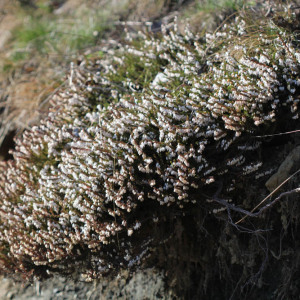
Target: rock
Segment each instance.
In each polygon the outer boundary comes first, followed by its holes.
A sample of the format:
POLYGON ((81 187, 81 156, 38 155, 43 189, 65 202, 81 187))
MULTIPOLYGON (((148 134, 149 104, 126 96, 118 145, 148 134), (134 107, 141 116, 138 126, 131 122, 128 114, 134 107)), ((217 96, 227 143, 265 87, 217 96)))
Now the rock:
POLYGON ((76 299, 89 300, 122 299, 160 299, 160 294, 165 299, 172 299, 172 293, 166 290, 164 279, 164 275, 153 269, 139 270, 129 279, 128 270, 123 272, 121 277, 112 279, 110 278, 104 278, 98 282, 96 281, 92 284, 79 281, 69 278, 68 279, 58 276, 40 282, 40 286, 36 282, 32 285, 26 287, 19 283, 13 283, 13 279, 0 278, 0 300, 14 299, 23 300, 33 300, 76 299))
POLYGON ((276 189, 279 185, 291 175, 291 169, 296 165, 300 163, 300 146, 297 146, 296 148, 292 150, 280 166, 277 172, 278 173, 273 174, 271 178, 265 184, 269 191, 271 192, 276 189))
POLYGON ((0 299, 5 299, 5 295, 6 296, 8 291, 12 286, 12 284, 10 280, 3 278, 5 279, 1 279, 0 284, 0 299))

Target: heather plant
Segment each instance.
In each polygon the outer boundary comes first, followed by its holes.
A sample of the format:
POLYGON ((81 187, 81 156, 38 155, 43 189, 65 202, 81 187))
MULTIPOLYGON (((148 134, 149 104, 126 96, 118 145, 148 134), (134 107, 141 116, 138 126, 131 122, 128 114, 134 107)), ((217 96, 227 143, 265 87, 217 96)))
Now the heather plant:
MULTIPOLYGON (((0 243, 0 259, 2 272, 7 274, 16 272, 27 278, 37 277, 42 278, 57 272, 68 274, 78 272, 88 281, 124 268, 134 269, 152 257, 157 249, 180 234, 175 224, 181 222, 190 225, 185 239, 199 239, 191 233, 202 236, 198 247, 198 264, 207 254, 211 263, 216 259, 218 268, 201 268, 199 286, 204 294, 208 281, 216 277, 215 269, 226 283, 228 261, 241 269, 241 280, 246 280, 253 272, 263 254, 255 249, 245 265, 245 254, 235 254, 248 246, 253 249, 264 220, 255 218, 271 211, 271 206, 280 200, 283 195, 254 213, 248 212, 254 205, 253 200, 246 196, 245 186, 274 172, 274 167, 265 165, 261 154, 262 144, 259 136, 272 134, 278 130, 296 128, 298 118, 300 53, 297 40, 289 27, 279 25, 269 19, 259 21, 242 14, 211 35, 199 36, 187 30, 183 36, 175 28, 155 36, 144 32, 129 35, 127 43, 110 45, 101 53, 101 58, 95 57, 71 65, 68 87, 62 90, 54 97, 48 114, 40 124, 27 131, 17 141, 13 160, 1 164, 0 183, 1 202, 0 243), (234 222, 245 215, 251 218, 252 230, 234 222), (232 224, 225 231, 237 230, 224 240, 223 224, 232 224), (250 237, 238 239, 238 233, 247 231, 250 237), (191 223, 192 216, 197 216, 197 222, 191 223), (216 253, 213 259, 208 252, 216 253)), ((290 25, 297 16, 288 10, 282 15, 290 25)), ((234 273, 228 282, 240 275, 234 273)), ((261 271, 255 273, 261 275, 264 268, 262 263, 261 271)))

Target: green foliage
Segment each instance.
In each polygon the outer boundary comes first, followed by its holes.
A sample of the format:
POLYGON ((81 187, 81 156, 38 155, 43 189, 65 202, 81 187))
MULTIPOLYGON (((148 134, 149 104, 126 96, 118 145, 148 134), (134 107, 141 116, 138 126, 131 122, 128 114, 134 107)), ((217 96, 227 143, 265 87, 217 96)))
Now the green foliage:
POLYGON ((229 9, 236 10, 242 7, 245 2, 244 0, 207 0, 201 1, 201 0, 196 2, 196 9, 199 11, 208 12, 212 12, 217 11, 221 9, 229 9))
POLYGON ((106 14, 106 12, 93 12, 93 14, 85 15, 85 11, 81 13, 83 14, 74 19, 67 19, 62 20, 54 15, 34 13, 29 16, 25 24, 15 30, 13 43, 15 49, 11 55, 11 59, 14 61, 22 60, 34 57, 38 54, 44 56, 56 56, 69 59, 73 54, 73 56, 90 48, 97 45, 102 38, 106 30, 112 30, 113 26, 112 21, 112 17, 106 14))
POLYGON ((15 39, 17 40, 16 44, 18 48, 20 48, 31 47, 40 52, 43 52, 44 44, 47 41, 50 30, 51 27, 48 27, 47 24, 40 19, 34 21, 31 17, 26 27, 22 28, 21 30, 17 30, 15 34, 15 39))
MULTIPOLYGON (((11 60, 14 62, 23 61, 27 59, 29 55, 27 51, 23 50, 18 50, 20 51, 15 51, 12 55, 11 60)), ((4 67, 3 71, 5 71, 9 69, 7 68, 11 68, 13 67, 13 63, 6 63, 6 65, 4 67)))

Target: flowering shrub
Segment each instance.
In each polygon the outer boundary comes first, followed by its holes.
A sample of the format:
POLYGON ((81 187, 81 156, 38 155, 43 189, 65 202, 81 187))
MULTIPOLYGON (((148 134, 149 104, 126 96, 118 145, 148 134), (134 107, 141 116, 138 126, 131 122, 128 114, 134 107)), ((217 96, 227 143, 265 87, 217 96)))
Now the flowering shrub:
POLYGON ((123 268, 136 266, 167 238, 174 234, 174 229, 168 227, 167 233, 161 235, 151 229, 166 225, 168 221, 196 208, 216 218, 226 206, 213 199, 228 199, 224 203, 232 201, 237 206, 244 203, 236 190, 243 180, 250 182, 269 173, 257 154, 262 144, 257 135, 271 134, 281 127, 283 117, 290 127, 297 124, 300 83, 299 73, 300 53, 297 42, 287 29, 268 21, 263 24, 250 25, 239 15, 231 25, 224 25, 221 31, 201 37, 188 31, 182 36, 175 29, 155 37, 141 32, 125 45, 117 45, 102 58, 82 61, 78 66, 71 66, 68 86, 55 96, 48 114, 39 125, 25 132, 13 152, 14 160, 1 164, 0 191, 1 195, 0 252, 1 270, 5 273, 18 272, 27 277, 36 276, 43 277, 56 271, 70 273, 77 270, 89 280, 123 268))

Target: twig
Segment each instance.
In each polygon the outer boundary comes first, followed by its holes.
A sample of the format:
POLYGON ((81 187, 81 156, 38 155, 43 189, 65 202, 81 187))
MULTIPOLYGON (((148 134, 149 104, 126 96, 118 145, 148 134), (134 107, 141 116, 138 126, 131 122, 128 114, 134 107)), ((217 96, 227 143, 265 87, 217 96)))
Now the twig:
POLYGON ((248 211, 237 207, 232 204, 228 203, 226 200, 218 198, 219 197, 214 197, 212 200, 219 203, 220 204, 226 206, 229 222, 231 225, 241 232, 248 233, 252 233, 250 234, 257 233, 255 234, 263 232, 268 231, 267 229, 262 229, 252 230, 248 228, 244 227, 233 222, 231 215, 231 211, 236 211, 242 213, 247 214, 254 217, 257 215, 248 211))
MULTIPOLYGON (((298 170, 285 180, 274 190, 266 197, 257 205, 251 210, 250 214, 246 215, 234 224, 238 224, 241 222, 245 219, 246 219, 248 215, 251 216, 252 216, 251 214, 260 206, 267 200, 275 193, 286 183, 293 177, 299 173, 300 171, 300 169, 298 169, 298 170)), ((273 205, 276 200, 276 202, 280 199, 277 199, 283 195, 283 194, 290 193, 288 192, 280 194, 281 195, 274 200, 269 204, 268 204, 264 207, 259 210, 259 212, 265 208, 267 206, 273 205)), ((294 191, 299 192, 300 188, 290 191, 291 192, 294 191), (296 191, 297 190, 299 191, 296 191)))
MULTIPOLYGON (((254 210, 263 203, 266 199, 266 198, 257 205, 252 211, 248 211, 244 209, 237 207, 232 204, 228 203, 226 200, 218 198, 219 197, 213 197, 212 200, 226 207, 230 224, 234 226, 237 229, 242 232, 249 233, 257 233, 261 232, 268 231, 267 229, 265 230, 261 229, 257 230, 252 230, 242 226, 238 225, 240 223, 248 216, 253 217, 257 217, 263 213, 263 212, 271 207, 276 203, 282 198, 289 195, 300 192, 300 188, 297 188, 290 191, 284 192, 282 193, 270 203, 262 207, 256 212, 254 214, 254 210), (245 216, 237 222, 233 222, 231 215, 231 211, 235 211, 244 214, 245 216)), ((291 177, 296 174, 295 173, 291 176, 291 177)), ((300 171, 299 169, 297 172, 300 171)), ((283 182, 282 185, 284 184, 283 182)))

